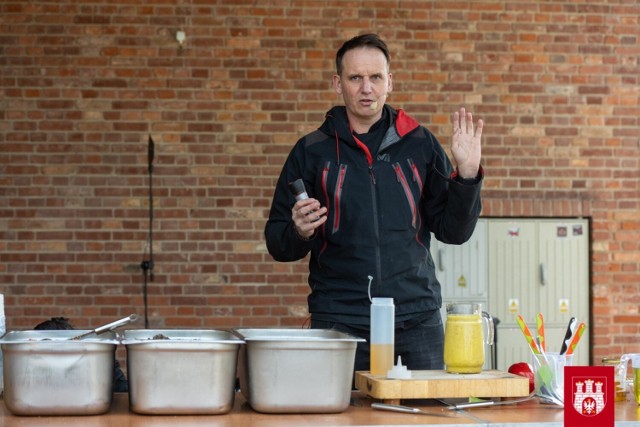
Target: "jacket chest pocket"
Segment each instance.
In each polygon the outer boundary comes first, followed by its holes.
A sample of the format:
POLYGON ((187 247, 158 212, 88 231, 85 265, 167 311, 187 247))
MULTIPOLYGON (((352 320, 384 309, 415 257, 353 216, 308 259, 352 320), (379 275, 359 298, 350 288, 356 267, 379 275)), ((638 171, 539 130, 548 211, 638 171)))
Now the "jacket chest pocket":
POLYGON ((396 179, 406 199, 407 206, 410 212, 411 224, 412 228, 416 229, 417 219, 417 203, 411 191, 409 179, 402 169, 399 163, 394 163, 393 166, 396 175, 396 179))
POLYGON ((417 168, 411 158, 401 162, 396 162, 391 164, 393 183, 388 183, 384 186, 386 190, 382 196, 383 200, 382 204, 383 220, 382 227, 395 230, 405 230, 409 228, 416 230, 420 227, 420 213, 419 209, 420 197, 423 185, 423 181, 417 168))
POLYGON ((401 162, 389 163, 375 167, 373 173, 367 168, 359 168, 355 166, 327 161, 322 169, 320 182, 322 186, 321 192, 324 204, 329 210, 328 220, 323 229, 327 235, 333 235, 345 229, 350 232, 372 233, 371 225, 376 224, 383 230, 417 230, 420 226, 419 203, 423 182, 418 169, 410 159, 401 162))
POLYGON ((331 162, 327 161, 323 169, 321 178, 322 188, 322 193, 325 200, 324 201, 330 213, 329 220, 325 226, 331 235, 336 233, 340 230, 343 205, 343 190, 348 168, 346 164, 342 164, 335 166, 335 172, 331 168, 331 162))

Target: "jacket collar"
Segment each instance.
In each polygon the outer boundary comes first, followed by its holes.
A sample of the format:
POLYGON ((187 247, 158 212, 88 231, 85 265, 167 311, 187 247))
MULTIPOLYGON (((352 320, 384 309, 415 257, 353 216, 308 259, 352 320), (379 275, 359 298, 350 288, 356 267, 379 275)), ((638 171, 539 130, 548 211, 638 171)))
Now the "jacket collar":
MULTIPOLYGON (((335 106, 326 113, 325 120, 319 129, 327 135, 336 136, 341 141, 353 146, 356 145, 350 129, 346 112, 346 107, 342 106, 335 106)), ((394 127, 388 131, 383 142, 387 146, 394 141, 389 140, 394 135, 401 138, 417 128, 420 124, 402 109, 396 110, 385 103, 384 107, 390 120, 389 127, 394 127)))

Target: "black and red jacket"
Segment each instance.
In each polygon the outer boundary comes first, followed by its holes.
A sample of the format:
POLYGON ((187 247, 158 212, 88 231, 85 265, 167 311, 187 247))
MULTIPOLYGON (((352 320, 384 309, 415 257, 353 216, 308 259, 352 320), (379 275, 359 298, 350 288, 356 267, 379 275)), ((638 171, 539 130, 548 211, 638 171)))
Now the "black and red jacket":
POLYGON ((277 183, 265 232, 267 248, 276 261, 297 261, 311 253, 309 261, 309 310, 315 319, 365 325, 369 323, 370 297, 394 297, 397 319, 407 319, 441 307, 441 292, 430 251, 430 231, 441 242, 455 244, 465 243, 472 234, 481 210, 480 192, 482 176, 472 185, 462 184, 455 179, 455 172, 442 146, 430 132, 405 113, 385 105, 385 117, 389 118, 388 130, 374 159, 365 145, 357 143, 350 130, 345 107, 333 107, 321 127, 298 141, 288 156, 277 183), (295 201, 288 188, 288 183, 302 177, 309 195, 328 208, 328 219, 310 241, 304 241, 295 233, 290 211, 295 201), (368 275, 373 277, 370 291, 368 275))

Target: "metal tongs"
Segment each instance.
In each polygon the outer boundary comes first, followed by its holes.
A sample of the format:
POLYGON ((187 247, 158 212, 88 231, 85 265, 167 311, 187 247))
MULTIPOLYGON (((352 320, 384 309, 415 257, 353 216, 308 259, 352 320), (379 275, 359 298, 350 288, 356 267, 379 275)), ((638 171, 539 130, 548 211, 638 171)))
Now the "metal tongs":
POLYGON ((374 409, 386 410, 391 411, 416 414, 443 417, 455 417, 457 416, 449 413, 441 412, 427 411, 417 408, 400 405, 380 403, 375 402, 370 405, 374 409))
POLYGON ((129 316, 105 325, 99 327, 71 338, 71 340, 80 340, 85 337, 93 334, 98 335, 136 321, 138 318, 138 314, 132 314, 129 316))

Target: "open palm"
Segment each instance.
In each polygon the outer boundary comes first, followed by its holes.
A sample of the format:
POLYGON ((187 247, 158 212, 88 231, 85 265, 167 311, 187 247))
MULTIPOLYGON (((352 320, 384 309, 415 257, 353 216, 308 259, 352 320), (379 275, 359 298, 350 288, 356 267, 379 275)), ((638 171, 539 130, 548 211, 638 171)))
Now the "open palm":
POLYGON ((463 178, 473 178, 477 176, 479 170, 481 157, 481 138, 483 126, 483 122, 480 118, 474 127, 472 112, 466 112, 464 107, 453 113, 452 118, 453 131, 452 140, 451 151, 458 170, 458 174, 463 178))

